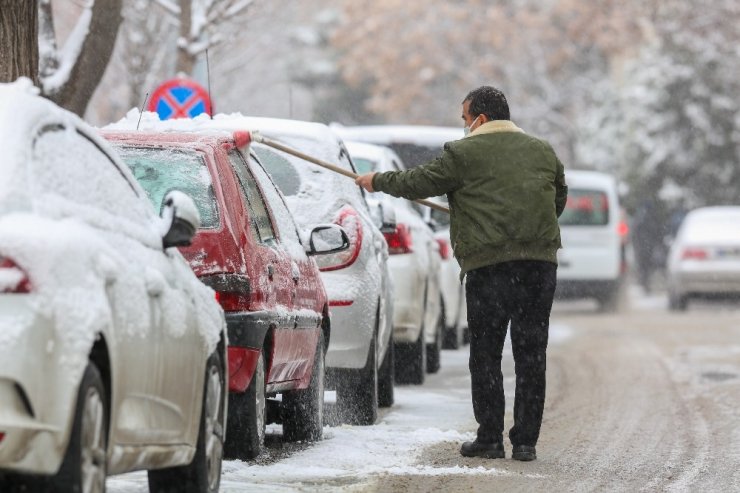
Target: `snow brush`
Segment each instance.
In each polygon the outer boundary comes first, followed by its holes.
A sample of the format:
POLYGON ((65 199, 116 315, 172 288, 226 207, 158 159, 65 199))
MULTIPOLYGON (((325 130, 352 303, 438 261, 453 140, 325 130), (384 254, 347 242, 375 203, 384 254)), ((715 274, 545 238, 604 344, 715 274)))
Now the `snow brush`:
MULTIPOLYGON (((359 175, 327 162, 311 156, 276 141, 263 136, 258 132, 251 132, 251 140, 268 146, 306 161, 347 177, 355 180, 359 175)), ((419 199, 413 201, 441 212, 449 214, 449 208, 429 200, 419 199)))

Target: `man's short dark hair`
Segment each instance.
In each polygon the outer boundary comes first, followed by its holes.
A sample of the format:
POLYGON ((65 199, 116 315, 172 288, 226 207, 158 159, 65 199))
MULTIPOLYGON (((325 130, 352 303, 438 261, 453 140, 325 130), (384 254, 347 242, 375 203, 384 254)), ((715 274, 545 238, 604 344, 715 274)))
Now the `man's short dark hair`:
POLYGON ((469 112, 471 116, 476 117, 481 114, 485 114, 490 120, 510 120, 510 113, 507 101, 503 93, 499 90, 491 86, 482 86, 469 92, 462 102, 470 101, 469 112))

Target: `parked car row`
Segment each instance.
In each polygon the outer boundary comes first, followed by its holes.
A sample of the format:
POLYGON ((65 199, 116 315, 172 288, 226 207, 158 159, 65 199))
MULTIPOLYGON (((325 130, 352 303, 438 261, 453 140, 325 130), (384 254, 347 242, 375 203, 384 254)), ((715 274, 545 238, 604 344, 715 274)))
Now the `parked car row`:
POLYGON ((381 408, 393 405, 395 383, 422 384, 427 373, 438 371, 447 327, 461 328, 459 307, 452 322, 442 274, 450 245, 430 227, 436 224, 424 209, 403 200, 368 195, 348 179, 255 141, 254 131, 349 171, 404 169, 400 158, 387 147, 345 142, 323 124, 232 115, 160 122, 155 114, 136 115, 98 131, 36 94, 28 82, 0 85, 0 135, 6 155, 0 187, 0 403, 0 491, 21 484, 28 489, 103 491, 106 475, 148 469, 150 491, 218 491, 222 458, 253 459, 263 451, 267 423, 281 423, 285 441, 313 441, 323 437, 325 389, 336 389, 339 417, 348 424, 373 425, 381 408))

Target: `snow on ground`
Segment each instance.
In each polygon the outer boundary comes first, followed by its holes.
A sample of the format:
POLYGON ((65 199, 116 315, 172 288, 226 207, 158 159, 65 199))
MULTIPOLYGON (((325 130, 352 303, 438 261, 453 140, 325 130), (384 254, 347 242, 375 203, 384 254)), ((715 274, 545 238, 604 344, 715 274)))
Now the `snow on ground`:
MULTIPOLYGON (((263 492, 332 491, 331 483, 337 491, 351 484, 360 489, 363 482, 371 483, 374 477, 385 475, 431 475, 463 474, 496 476, 513 474, 506 470, 494 467, 434 466, 417 464, 423 448, 446 442, 460 443, 474 438, 475 424, 470 397, 470 380, 467 368, 468 348, 456 351, 443 351, 442 370, 436 375, 428 375, 426 385, 396 387, 396 403, 389 411, 382 411, 377 425, 368 427, 343 425, 335 427, 325 427, 323 441, 273 463, 247 463, 239 461, 224 461, 221 488, 222 492, 263 492)), ((110 478, 107 484, 109 493, 144 493, 148 491, 146 473, 139 472, 110 478)), ((551 327, 551 344, 559 344, 566 340, 571 332, 571 328, 554 322, 551 327)), ((279 433, 280 426, 270 425, 267 435, 279 433)), ((511 346, 507 338, 505 359, 511 359, 511 346)), ((513 404, 513 395, 507 395, 507 405, 513 404)), ((513 385, 513 381, 507 381, 507 387, 513 385)))

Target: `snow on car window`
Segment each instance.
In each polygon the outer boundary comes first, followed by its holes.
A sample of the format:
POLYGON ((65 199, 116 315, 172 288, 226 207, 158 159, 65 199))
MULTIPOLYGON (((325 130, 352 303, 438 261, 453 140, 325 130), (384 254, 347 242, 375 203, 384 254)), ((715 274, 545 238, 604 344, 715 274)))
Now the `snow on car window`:
POLYGON ((219 218, 217 205, 211 177, 202 154, 195 150, 122 146, 117 148, 121 157, 145 190, 155 208, 159 209, 166 194, 172 190, 182 191, 192 198, 196 205, 200 214, 202 229, 215 228, 219 226, 219 218))
POLYGON ((153 216, 151 208, 137 192, 118 166, 103 153, 95 143, 72 128, 52 127, 41 133, 34 142, 33 155, 30 168, 33 177, 34 203, 37 211, 54 218, 77 217, 97 227, 125 232, 153 245, 161 245, 161 236, 152 237, 153 216))

